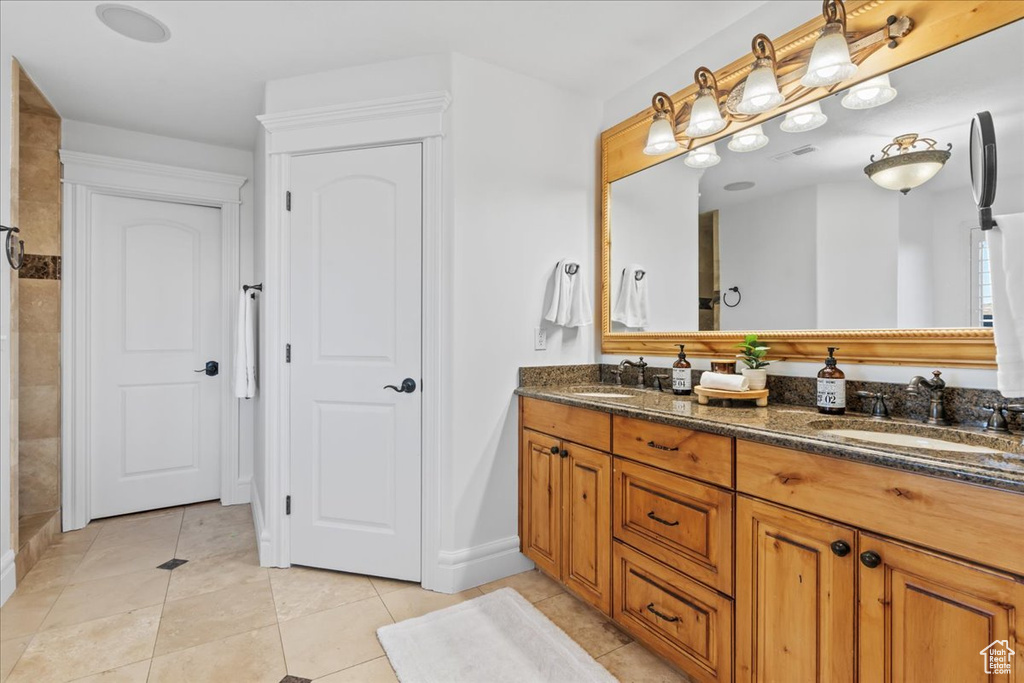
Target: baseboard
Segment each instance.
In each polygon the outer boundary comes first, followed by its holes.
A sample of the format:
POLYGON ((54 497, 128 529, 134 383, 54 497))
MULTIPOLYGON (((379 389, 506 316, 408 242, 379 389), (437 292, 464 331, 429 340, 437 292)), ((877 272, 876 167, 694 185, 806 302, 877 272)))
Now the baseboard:
POLYGON ((9 550, 0 557, 0 606, 6 601, 15 590, 16 584, 15 554, 13 550, 9 550))
POLYGON ((266 525, 262 504, 256 484, 254 479, 250 479, 248 495, 254 522, 260 565, 265 567, 274 566, 271 561, 272 553, 271 537, 266 525))
POLYGON ((237 481, 234 492, 234 496, 232 504, 243 504, 250 503, 252 499, 252 477, 239 478, 237 481))
POLYGON ((519 552, 520 542, 518 536, 511 536, 496 541, 456 551, 442 551, 438 553, 437 590, 447 593, 455 593, 534 568, 534 563, 519 552))

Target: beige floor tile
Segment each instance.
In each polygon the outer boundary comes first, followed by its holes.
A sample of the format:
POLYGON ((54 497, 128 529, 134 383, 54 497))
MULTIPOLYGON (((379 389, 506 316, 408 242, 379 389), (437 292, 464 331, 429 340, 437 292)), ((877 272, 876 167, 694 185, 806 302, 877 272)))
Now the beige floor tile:
POLYGON ((278 617, 282 621, 374 597, 378 595, 367 577, 339 572, 294 566, 286 569, 270 569, 270 579, 278 617))
POLYGON ((159 605, 37 634, 15 667, 9 679, 9 683, 52 681, 66 681, 90 675, 150 658, 156 638, 161 609, 159 605))
POLYGON ((280 627, 289 674, 312 679, 336 672, 382 656, 384 653, 376 637, 376 630, 392 621, 380 598, 374 597, 369 599, 283 622, 280 627))
POLYGON ((479 587, 482 592, 486 594, 505 587, 512 587, 532 604, 565 592, 561 586, 538 570, 535 569, 510 576, 484 585, 479 587))
POLYGON ((100 673, 76 680, 74 683, 146 683, 149 673, 151 662, 149 659, 102 672, 100 673))
POLYGON ((47 549, 41 559, 46 559, 61 556, 76 556, 81 560, 90 548, 94 540, 93 538, 82 538, 74 541, 68 541, 58 544, 51 544, 47 549))
POLYGON ((193 531, 201 529, 222 528, 242 526, 253 529, 253 519, 250 505, 240 505, 222 506, 218 500, 214 502, 191 506, 185 509, 182 531, 193 531))
POLYGON ((64 586, 71 581, 76 569, 80 566, 84 556, 80 555, 65 555, 63 556, 53 556, 41 559, 17 585, 17 591, 23 593, 42 591, 64 586))
POLYGON ((151 569, 140 572, 69 585, 59 597, 40 628, 45 630, 67 626, 163 603, 165 598, 170 572, 158 569, 151 569))
POLYGON ((696 683, 696 681, 685 674, 676 670, 660 658, 639 644, 634 642, 611 652, 601 657, 597 661, 603 665, 622 683, 696 683))
POLYGON ((39 628, 62 592, 63 586, 34 592, 23 592, 20 584, 14 593, 0 609, 0 640, 8 640, 21 637, 35 633, 39 628))
POLYGON ((183 530, 178 540, 175 556, 183 559, 194 560, 235 553, 256 548, 256 538, 251 523, 248 527, 240 525, 221 527, 206 527, 189 530, 183 530))
POLYGON ((126 574, 155 568, 159 565, 173 558, 175 543, 174 539, 162 539, 126 546, 114 546, 106 548, 90 548, 71 578, 71 583, 77 583, 126 574))
POLYGON ((259 566, 258 554, 255 548, 232 554, 190 561, 170 572, 170 582, 166 600, 176 600, 212 592, 235 586, 267 582, 268 570, 259 566))
POLYGON ((170 507, 136 513, 104 518, 92 522, 85 528, 98 527, 105 527, 127 525, 146 519, 170 515, 176 515, 180 522, 184 513, 184 507, 170 507))
POLYGON ((430 591, 418 586, 414 586, 380 596, 389 612, 396 622, 415 617, 448 607, 482 595, 479 589, 475 588, 455 594, 447 594, 430 591))
POLYGON ((379 595, 383 596, 388 593, 419 585, 415 582, 404 581, 379 577, 370 577, 371 582, 379 595))
POLYGON ((384 656, 342 671, 331 674, 322 678, 316 679, 316 683, 397 683, 398 679, 390 664, 388 658, 384 656))
POLYGON ((23 636, 23 637, 0 641, 0 683, 6 680, 17 662, 32 639, 32 635, 23 636))
POLYGON ((617 628, 603 615, 568 593, 564 593, 534 604, 537 608, 562 629, 592 656, 597 658, 631 642, 631 638, 617 628))
POLYGON ((129 521, 110 522, 102 527, 100 532, 94 541, 91 549, 95 550, 124 545, 132 545, 160 540, 177 539, 181 526, 181 511, 166 514, 146 517, 129 521))
POLYGON ((154 658, 148 679, 150 683, 217 682, 278 683, 286 674, 281 642, 277 626, 273 625, 217 641, 154 658))
POLYGON ((258 584, 247 584, 165 603, 155 652, 155 656, 181 650, 274 624, 277 618, 268 580, 258 584))

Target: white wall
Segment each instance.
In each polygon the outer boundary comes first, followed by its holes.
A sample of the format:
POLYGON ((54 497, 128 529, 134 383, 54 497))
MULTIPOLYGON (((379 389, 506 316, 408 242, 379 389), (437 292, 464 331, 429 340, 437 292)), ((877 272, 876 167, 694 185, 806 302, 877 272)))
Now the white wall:
POLYGON ((897 296, 897 327, 909 329, 935 327, 932 244, 933 200, 928 192, 911 191, 907 196, 898 197, 899 213, 897 296))
MULTIPOLYGON (((0 256, 0 604, 6 601, 15 588, 14 552, 11 546, 11 482, 10 478, 11 374, 10 342, 11 304, 10 278, 11 272, 5 257, 0 256)), ((11 226, 11 149, 15 137, 12 127, 12 57, 6 47, 0 46, 0 218, 0 224, 11 226)))

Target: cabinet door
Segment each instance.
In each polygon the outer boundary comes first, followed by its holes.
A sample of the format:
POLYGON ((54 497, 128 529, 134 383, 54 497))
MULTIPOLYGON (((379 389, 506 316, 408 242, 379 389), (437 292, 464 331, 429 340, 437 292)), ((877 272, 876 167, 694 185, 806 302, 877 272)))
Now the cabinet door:
POLYGON ((535 562, 539 568, 555 578, 560 578, 561 532, 561 460, 561 442, 551 437, 524 429, 522 435, 521 471, 522 549, 524 554, 535 562))
POLYGON ((612 467, 611 456, 571 443, 564 443, 562 479, 563 495, 562 578, 567 586, 585 600, 606 613, 611 614, 611 483, 612 467))
POLYGON ((736 506, 736 668, 738 681, 815 681, 840 683, 854 680, 855 624, 856 603, 854 594, 856 562, 854 530, 814 517, 748 498, 739 495, 736 506))
POLYGON ((954 681, 961 683, 1000 681, 1024 683, 1024 584, 1017 578, 926 551, 862 534, 859 576, 860 599, 859 618, 860 680, 866 683, 884 682, 931 683, 937 681, 954 681), (989 653, 1010 663, 1011 675, 992 675, 997 662, 988 660, 989 653), (1016 656, 1008 656, 1007 649, 1016 652, 1016 656))

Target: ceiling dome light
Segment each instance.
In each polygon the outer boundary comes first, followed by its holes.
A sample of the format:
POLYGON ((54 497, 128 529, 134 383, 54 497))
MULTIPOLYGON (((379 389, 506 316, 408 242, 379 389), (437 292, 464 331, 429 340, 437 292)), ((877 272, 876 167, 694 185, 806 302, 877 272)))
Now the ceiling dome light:
POLYGON ((827 87, 851 78, 856 72, 858 67, 852 62, 846 36, 846 11, 842 0, 825 0, 823 13, 826 23, 813 47, 806 72, 799 83, 807 87, 827 87))
POLYGON ((753 39, 752 48, 755 59, 752 71, 745 81, 742 100, 736 107, 736 111, 743 114, 752 115, 769 111, 776 108, 783 102, 784 98, 779 89, 776 76, 776 62, 774 46, 768 37, 763 34, 759 34, 753 39))
POLYGON ((703 66, 696 70, 694 79, 699 91, 695 101, 692 106, 688 125, 685 131, 685 135, 691 138, 702 137, 712 135, 724 129, 727 125, 722 115, 719 107, 717 82, 712 72, 703 66))
POLYGON ((717 153, 715 143, 711 143, 691 151, 684 157, 684 163, 691 168, 702 169, 711 167, 719 163, 721 159, 717 153))
POLYGON ((841 100, 842 106, 848 109, 857 110, 872 108, 883 105, 893 100, 897 96, 897 91, 891 84, 888 74, 883 74, 862 82, 852 87, 841 100))
POLYGON ((769 139, 764 133, 761 125, 758 124, 737 133, 733 135, 728 145, 728 149, 735 152, 748 152, 757 150, 762 148, 768 144, 769 139))
POLYGON ((932 139, 919 137, 915 134, 908 134, 897 137, 882 149, 882 156, 876 160, 873 154, 870 163, 864 170, 871 180, 884 189, 897 190, 905 194, 934 177, 942 168, 951 155, 951 144, 944 150, 935 149, 936 141, 932 139), (923 145, 924 149, 914 150, 918 145, 923 145))
POLYGON ((754 188, 756 184, 752 181, 740 181, 728 184, 722 188, 726 191, 743 191, 754 188))
POLYGON ((652 156, 662 155, 678 149, 679 144, 675 137, 674 125, 675 117, 675 109, 671 99, 667 94, 660 92, 655 94, 652 102, 655 112, 643 153, 652 156))
POLYGON ((101 22, 114 31, 126 37, 143 42, 156 43, 167 41, 170 37, 170 30, 166 25, 150 15, 131 6, 120 4, 101 4, 96 7, 96 13, 101 22))
POLYGON ((787 113, 784 120, 780 126, 782 131, 790 133, 806 132, 817 128, 823 125, 827 122, 828 118, 821 110, 821 106, 819 102, 815 102, 800 107, 787 113))

